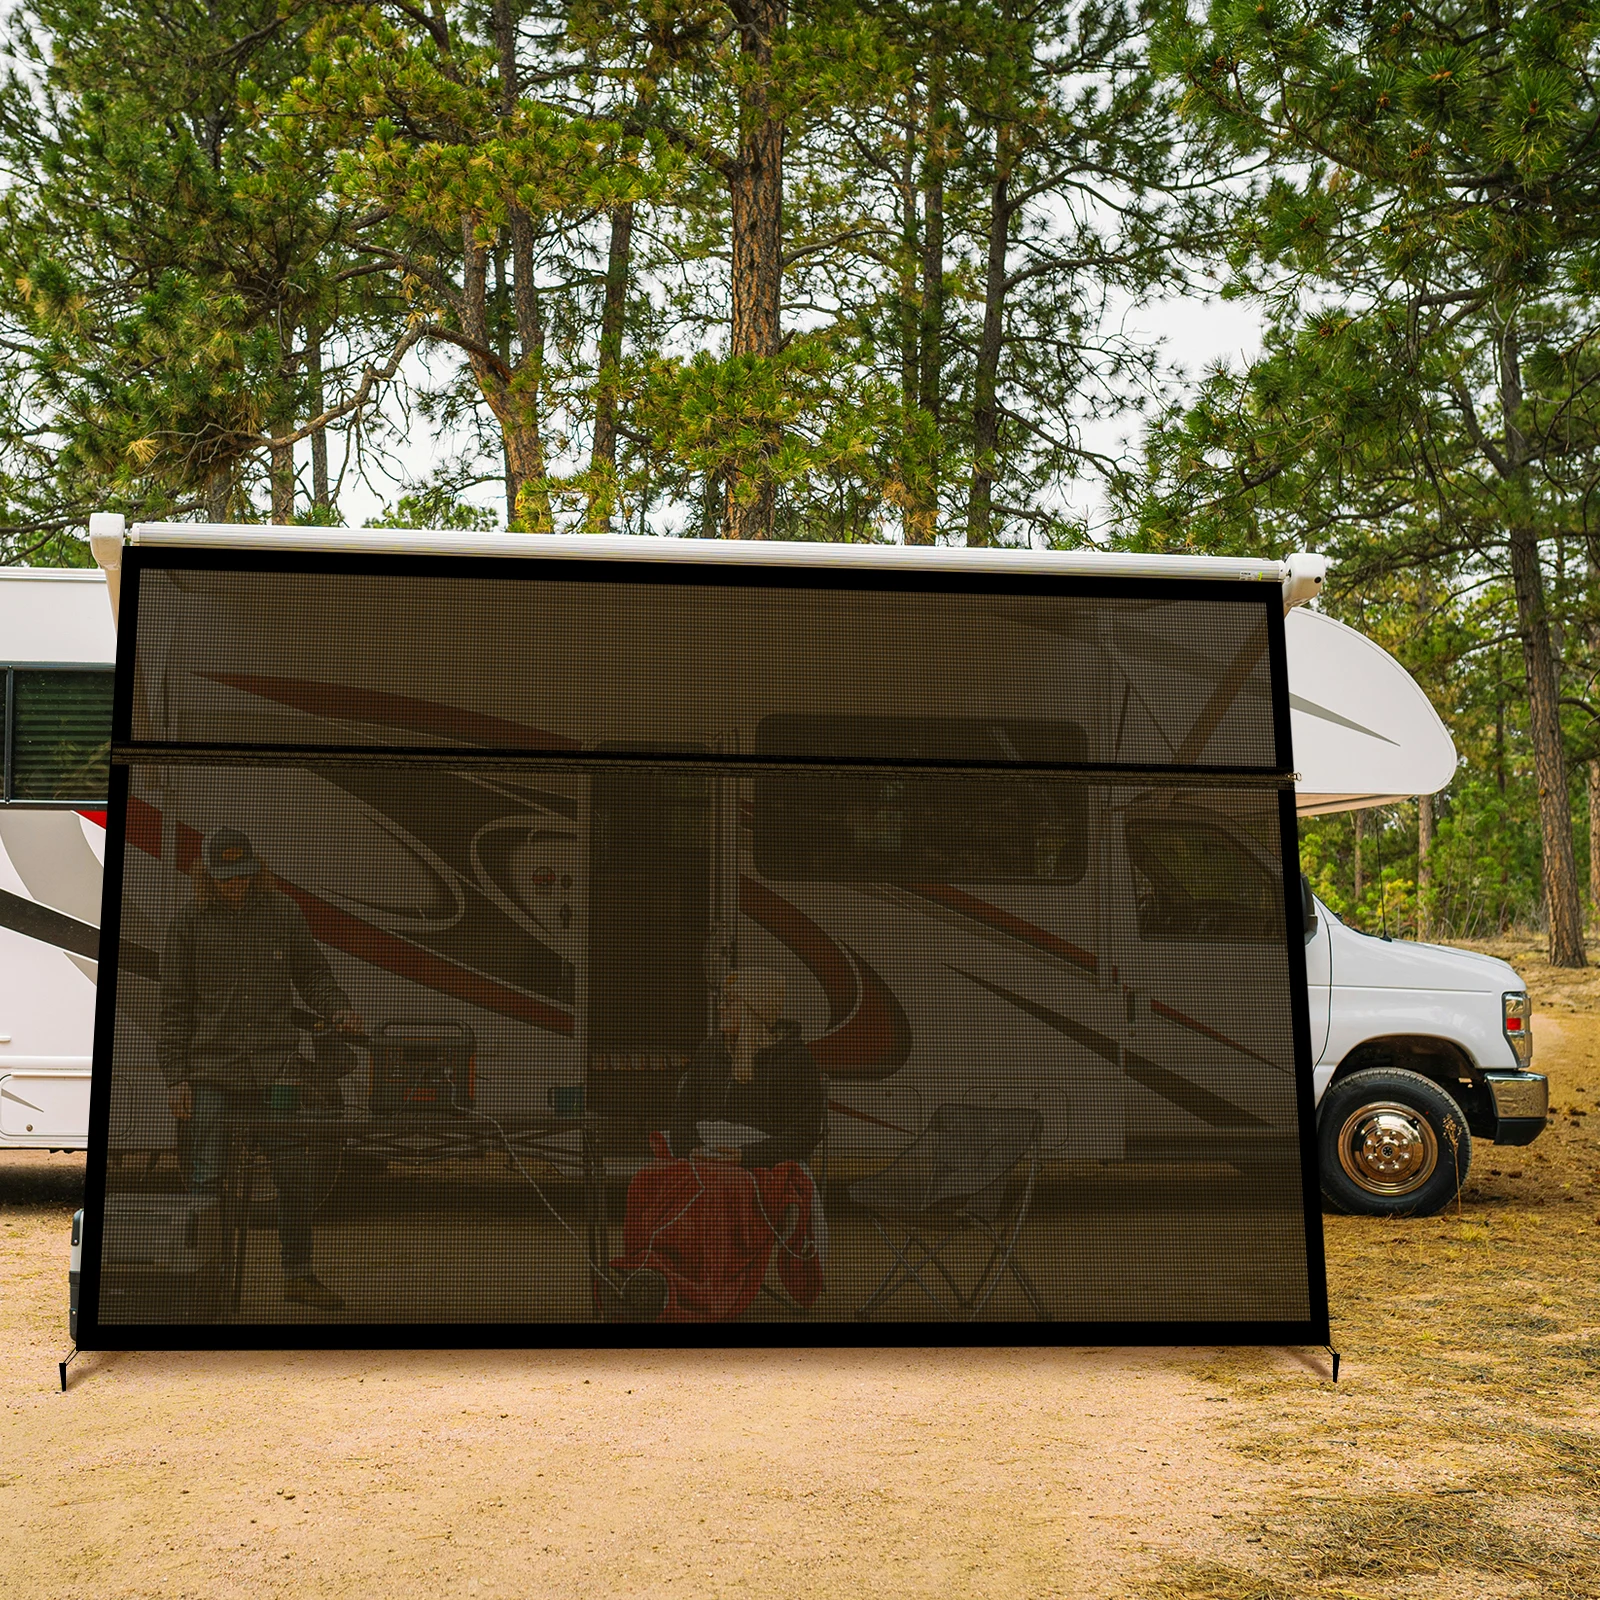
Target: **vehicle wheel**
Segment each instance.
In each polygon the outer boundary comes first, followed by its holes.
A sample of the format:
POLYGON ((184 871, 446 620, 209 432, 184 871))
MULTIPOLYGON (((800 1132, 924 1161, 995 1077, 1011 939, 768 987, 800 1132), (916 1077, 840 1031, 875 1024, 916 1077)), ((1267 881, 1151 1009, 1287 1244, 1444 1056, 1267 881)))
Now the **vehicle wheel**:
POLYGON ((1471 1140, 1462 1108, 1446 1090, 1420 1074, 1397 1068, 1363 1070, 1333 1083, 1324 1095, 1318 1117, 1321 1187, 1330 1204, 1347 1213, 1386 1216, 1426 1216, 1438 1213, 1453 1199, 1470 1170, 1471 1140))

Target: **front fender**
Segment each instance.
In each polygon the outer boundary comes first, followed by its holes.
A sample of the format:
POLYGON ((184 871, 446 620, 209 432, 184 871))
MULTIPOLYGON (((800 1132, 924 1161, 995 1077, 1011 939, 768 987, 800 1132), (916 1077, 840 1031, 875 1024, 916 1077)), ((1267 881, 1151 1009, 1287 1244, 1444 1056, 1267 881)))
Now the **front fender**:
POLYGON ((1405 1036, 1431 1037, 1456 1048, 1474 1071, 1517 1071, 1521 1066, 1504 1035, 1501 993, 1336 986, 1331 989, 1329 1034, 1318 1076, 1319 1097, 1339 1066, 1357 1047, 1375 1040, 1405 1036))

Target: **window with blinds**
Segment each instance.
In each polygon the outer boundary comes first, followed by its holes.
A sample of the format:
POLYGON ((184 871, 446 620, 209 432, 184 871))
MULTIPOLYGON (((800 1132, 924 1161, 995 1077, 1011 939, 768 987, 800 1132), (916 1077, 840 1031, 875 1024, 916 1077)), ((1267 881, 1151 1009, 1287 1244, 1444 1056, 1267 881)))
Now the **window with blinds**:
POLYGON ((113 688, 111 671, 17 667, 6 670, 5 768, 4 800, 9 804, 104 806, 107 797, 113 688))

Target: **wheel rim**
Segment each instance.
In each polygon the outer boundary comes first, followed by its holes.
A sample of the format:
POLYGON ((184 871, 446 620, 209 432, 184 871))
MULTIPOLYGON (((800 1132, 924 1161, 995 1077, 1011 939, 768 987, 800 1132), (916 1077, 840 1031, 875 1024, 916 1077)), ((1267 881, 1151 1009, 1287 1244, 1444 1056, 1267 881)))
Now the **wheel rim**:
POLYGON ((1342 1169, 1353 1182, 1371 1195, 1402 1196, 1417 1192, 1433 1175, 1439 1163, 1439 1143, 1430 1122, 1414 1109, 1398 1102, 1378 1102, 1359 1107, 1343 1122, 1338 1139, 1338 1155, 1342 1169))

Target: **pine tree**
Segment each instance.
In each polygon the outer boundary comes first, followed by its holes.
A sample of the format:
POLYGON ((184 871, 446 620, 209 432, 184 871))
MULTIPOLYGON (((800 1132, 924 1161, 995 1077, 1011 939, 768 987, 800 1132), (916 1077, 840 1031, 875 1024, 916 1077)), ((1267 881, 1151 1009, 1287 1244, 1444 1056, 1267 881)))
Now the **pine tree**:
MULTIPOLYGON (((395 351, 342 246, 342 221, 323 204, 324 167, 314 149, 289 145, 251 113, 251 100, 285 86, 301 64, 296 15, 267 0, 200 5, 185 0, 156 12, 65 0, 36 0, 9 19, 10 70, 0 93, 0 153, 15 179, 0 201, 0 358, 10 535, 18 554, 107 504, 145 515, 180 515, 199 510, 219 519, 246 511, 252 482, 264 476, 277 520, 294 515, 294 446, 368 412, 395 367, 395 351)), ((320 513, 331 516, 324 466, 320 513)))
POLYGON ((409 306, 416 339, 462 352, 478 396, 492 414, 503 450, 509 526, 535 531, 553 531, 559 486, 551 455, 562 448, 576 404, 590 389, 584 298, 597 280, 592 241, 597 219, 622 215, 662 179, 647 142, 630 136, 617 124, 566 103, 560 89, 581 64, 563 45, 561 17, 531 10, 519 0, 497 0, 489 7, 441 4, 425 12, 402 8, 393 19, 370 9, 334 14, 313 32, 310 70, 280 105, 278 125, 326 140, 336 152, 335 186, 355 224, 352 249, 409 306))
POLYGON ((1234 291, 1259 293, 1271 312, 1268 354, 1243 378, 1220 377, 1183 426, 1155 443, 1166 536, 1230 539, 1250 525, 1319 529, 1344 562, 1347 582, 1467 550, 1508 581, 1514 602, 1538 791, 1552 962, 1576 966, 1585 962, 1546 551, 1559 529, 1581 528, 1598 414, 1593 396, 1600 112, 1594 75, 1597 22, 1592 6, 1565 0, 1522 6, 1471 0, 1430 11, 1395 1, 1361 6, 1216 0, 1202 23, 1175 7, 1165 28, 1162 62, 1187 85, 1189 113, 1274 169, 1270 182, 1240 205, 1233 229, 1234 291))

